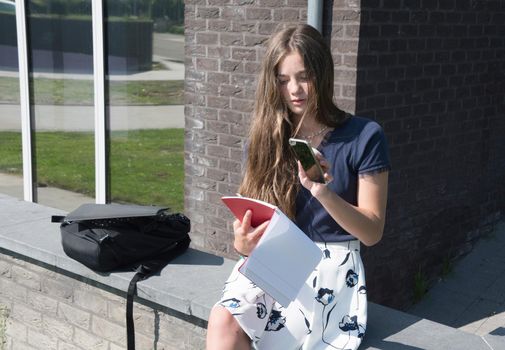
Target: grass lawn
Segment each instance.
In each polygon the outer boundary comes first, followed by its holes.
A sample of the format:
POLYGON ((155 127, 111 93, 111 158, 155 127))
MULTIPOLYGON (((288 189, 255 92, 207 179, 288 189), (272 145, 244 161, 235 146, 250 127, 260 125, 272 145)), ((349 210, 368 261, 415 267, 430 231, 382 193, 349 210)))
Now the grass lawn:
MULTIPOLYGON (((183 98, 184 84, 184 80, 168 80, 164 81, 111 81, 109 84, 109 103, 112 105, 180 105, 184 104, 183 98)), ((61 79, 35 78, 33 82, 34 103, 46 105, 93 105, 94 101, 94 95, 93 80, 61 79)), ((17 78, 5 77, 0 77, 0 103, 6 103, 19 104, 19 81, 17 78)))
MULTIPOLYGON (((123 132, 112 132, 111 137, 110 157, 111 193, 113 202, 168 206, 175 211, 184 211, 184 157, 183 153, 184 137, 184 129, 161 129, 159 130, 138 130, 123 132)), ((94 197, 95 190, 94 171, 94 137, 92 133, 74 132, 37 132, 35 137, 37 178, 39 186, 52 186, 80 193, 94 197)), ((17 132, 0 132, 0 171, 15 174, 22 174, 21 145, 21 134, 17 132)))

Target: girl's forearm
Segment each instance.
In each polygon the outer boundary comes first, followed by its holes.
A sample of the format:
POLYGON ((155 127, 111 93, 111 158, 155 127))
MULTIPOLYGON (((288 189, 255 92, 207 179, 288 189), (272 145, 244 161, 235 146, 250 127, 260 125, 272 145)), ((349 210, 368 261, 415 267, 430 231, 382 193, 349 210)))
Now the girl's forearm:
POLYGON ((346 231, 358 239, 367 246, 371 246, 379 242, 382 237, 384 226, 384 219, 374 214, 372 211, 352 205, 330 190, 327 189, 317 194, 316 198, 327 211, 334 220, 346 231))

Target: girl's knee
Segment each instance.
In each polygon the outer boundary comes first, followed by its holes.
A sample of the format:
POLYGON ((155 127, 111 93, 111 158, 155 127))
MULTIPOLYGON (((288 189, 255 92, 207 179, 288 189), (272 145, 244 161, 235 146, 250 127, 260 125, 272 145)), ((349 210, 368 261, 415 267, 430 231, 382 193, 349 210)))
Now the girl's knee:
POLYGON ((240 326, 231 313, 225 308, 221 306, 217 305, 212 308, 209 318, 208 324, 209 328, 214 328, 232 330, 239 330, 240 326))
POLYGON ((240 326, 233 316, 228 310, 221 306, 214 306, 209 317, 207 331, 207 350, 212 350, 217 349, 221 350, 225 349, 242 350, 250 350, 250 340, 240 326))

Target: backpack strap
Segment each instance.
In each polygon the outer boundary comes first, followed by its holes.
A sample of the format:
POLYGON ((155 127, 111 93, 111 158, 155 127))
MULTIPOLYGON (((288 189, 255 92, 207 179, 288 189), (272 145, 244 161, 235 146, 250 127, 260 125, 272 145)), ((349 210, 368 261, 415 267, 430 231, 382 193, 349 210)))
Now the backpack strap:
POLYGON ((127 350, 135 350, 135 337, 133 315, 133 302, 137 289, 137 282, 144 280, 160 270, 168 264, 168 262, 182 253, 187 249, 190 243, 189 235, 182 240, 169 247, 157 256, 150 260, 144 262, 136 268, 136 273, 130 281, 127 294, 126 313, 127 343, 127 350))
POLYGON ((126 312, 126 317, 127 339, 127 350, 135 350, 135 337, 133 315, 133 300, 136 293, 137 287, 137 282, 140 280, 145 278, 145 274, 141 271, 137 272, 131 280, 129 284, 127 295, 126 312))

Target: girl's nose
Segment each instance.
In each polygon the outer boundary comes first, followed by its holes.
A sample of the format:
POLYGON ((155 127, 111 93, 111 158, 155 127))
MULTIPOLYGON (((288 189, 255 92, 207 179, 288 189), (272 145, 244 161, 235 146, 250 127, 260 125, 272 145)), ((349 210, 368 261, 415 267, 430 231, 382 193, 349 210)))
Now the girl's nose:
POLYGON ((290 83, 289 92, 291 93, 295 93, 299 92, 301 88, 301 84, 295 79, 293 79, 290 83))

